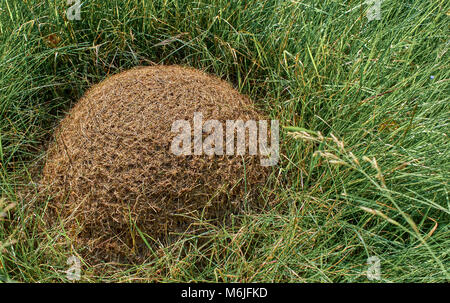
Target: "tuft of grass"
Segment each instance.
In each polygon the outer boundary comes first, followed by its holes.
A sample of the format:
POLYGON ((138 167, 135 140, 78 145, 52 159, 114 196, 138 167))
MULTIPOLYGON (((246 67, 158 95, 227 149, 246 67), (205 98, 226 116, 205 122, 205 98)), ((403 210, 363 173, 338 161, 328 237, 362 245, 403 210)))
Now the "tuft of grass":
POLYGON ((81 280, 91 282, 121 282, 144 281, 173 282, 199 281, 256 282, 367 282, 367 259, 375 255, 381 260, 381 282, 441 282, 449 280, 450 251, 449 150, 449 5, 448 1, 403 1, 383 0, 380 20, 367 21, 365 1, 310 0, 300 1, 269 0, 230 1, 142 0, 82 1, 81 21, 67 20, 65 1, 4 1, 0 3, 0 211, 0 281, 44 282, 67 281, 67 258, 76 255, 64 230, 45 228, 42 218, 47 206, 35 203, 33 192, 46 145, 56 124, 88 87, 110 75, 137 65, 162 64, 180 64, 192 66, 218 75, 252 98, 271 118, 278 119, 284 127, 281 134, 282 159, 273 172, 270 184, 261 191, 271 197, 264 211, 247 213, 235 219, 236 224, 220 228, 201 221, 197 222, 204 232, 199 235, 185 234, 177 241, 153 251, 157 257, 141 265, 108 264, 93 266, 82 261, 81 280))

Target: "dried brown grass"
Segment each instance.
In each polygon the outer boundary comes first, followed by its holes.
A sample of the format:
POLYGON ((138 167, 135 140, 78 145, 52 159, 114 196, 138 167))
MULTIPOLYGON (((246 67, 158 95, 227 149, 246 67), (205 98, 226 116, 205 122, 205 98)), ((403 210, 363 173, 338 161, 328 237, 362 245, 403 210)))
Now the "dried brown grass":
POLYGON ((148 251, 134 226, 154 239, 164 239, 171 233, 185 231, 196 217, 222 222, 231 212, 240 212, 245 198, 252 199, 258 184, 264 182, 267 173, 255 157, 227 156, 175 156, 170 151, 171 140, 176 134, 170 132, 172 122, 180 119, 192 121, 194 112, 203 112, 203 120, 215 119, 220 121, 262 119, 250 100, 233 89, 228 83, 198 70, 177 66, 154 66, 136 68, 110 77, 90 89, 79 101, 63 120, 55 133, 53 142, 49 148, 41 182, 45 191, 53 197, 49 205, 47 220, 50 224, 62 223, 76 245, 85 248, 84 255, 91 259, 111 261, 124 259, 135 262, 148 256, 148 251))

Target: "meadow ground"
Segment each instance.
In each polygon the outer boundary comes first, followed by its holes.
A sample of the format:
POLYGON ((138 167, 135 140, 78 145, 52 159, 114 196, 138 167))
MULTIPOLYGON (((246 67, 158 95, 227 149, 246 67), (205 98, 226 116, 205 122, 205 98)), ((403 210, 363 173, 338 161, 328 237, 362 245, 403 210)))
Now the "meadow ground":
POLYGON ((0 281, 47 282, 67 281, 68 257, 76 255, 64 230, 42 228, 46 204, 19 193, 23 187, 34 190, 33 176, 37 174, 53 130, 63 116, 91 85, 110 75, 138 65, 167 64, 187 65, 218 75, 252 98, 269 117, 280 121, 281 157, 262 193, 268 199, 264 211, 242 213, 238 224, 222 227, 210 225, 199 243, 199 235, 184 234, 178 241, 155 250, 158 257, 139 265, 106 264, 94 266, 81 260, 81 281, 98 282, 158 281, 163 282, 207 281, 244 282, 367 282, 368 258, 377 257, 381 263, 381 282, 444 282, 450 279, 449 180, 450 171, 449 118, 449 30, 450 4, 446 0, 424 1, 381 1, 380 20, 369 20, 366 13, 370 6, 363 1, 311 0, 300 1, 260 0, 238 1, 136 0, 82 1, 80 20, 67 20, 67 1, 2 0, 0 7, 0 281))

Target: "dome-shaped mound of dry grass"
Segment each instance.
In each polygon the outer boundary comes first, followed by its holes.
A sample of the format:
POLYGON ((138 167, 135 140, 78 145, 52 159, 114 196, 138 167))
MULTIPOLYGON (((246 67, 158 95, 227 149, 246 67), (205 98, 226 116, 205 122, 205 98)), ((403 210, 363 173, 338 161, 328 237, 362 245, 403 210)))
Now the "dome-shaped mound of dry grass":
POLYGON ((257 120, 262 118, 253 108, 251 101, 237 92, 226 82, 197 70, 178 66, 156 66, 136 68, 110 77, 91 88, 65 117, 55 132, 54 140, 49 149, 41 183, 53 198, 49 204, 48 222, 62 224, 77 245, 87 248, 89 255, 105 260, 116 260, 121 259, 136 260, 136 256, 145 256, 146 249, 136 228, 155 239, 160 239, 172 232, 181 232, 186 229, 195 217, 221 220, 242 207, 243 200, 249 197, 257 184, 263 182, 266 172, 255 156, 176 156, 170 150, 172 139, 178 134, 171 132, 172 121, 179 120, 193 121, 194 112, 202 112, 204 121, 214 119, 223 123, 227 120, 257 120))

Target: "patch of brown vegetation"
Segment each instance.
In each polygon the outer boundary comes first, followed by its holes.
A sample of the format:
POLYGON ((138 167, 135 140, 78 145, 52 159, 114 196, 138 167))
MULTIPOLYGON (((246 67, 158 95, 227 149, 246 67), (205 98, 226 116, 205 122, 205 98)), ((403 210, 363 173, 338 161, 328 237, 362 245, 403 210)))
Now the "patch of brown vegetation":
POLYGON ((171 132, 172 121, 187 120, 192 123, 194 112, 201 112, 204 120, 215 119, 225 124, 225 120, 257 120, 263 118, 254 109, 251 101, 237 92, 226 82, 197 70, 178 66, 154 66, 136 68, 110 77, 90 89, 80 100, 63 120, 55 133, 54 142, 50 145, 41 183, 52 196, 48 218, 49 223, 62 222, 76 244, 88 248, 86 256, 109 261, 127 259, 134 262, 146 255, 145 245, 135 227, 155 239, 162 239, 172 232, 183 232, 192 222, 194 217, 222 220, 232 212, 237 212, 242 208, 244 198, 251 198, 256 184, 264 182, 267 172, 259 163, 259 158, 247 156, 174 156, 170 150, 172 140, 177 134, 171 132))

